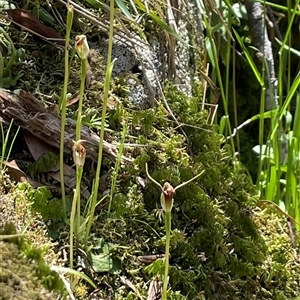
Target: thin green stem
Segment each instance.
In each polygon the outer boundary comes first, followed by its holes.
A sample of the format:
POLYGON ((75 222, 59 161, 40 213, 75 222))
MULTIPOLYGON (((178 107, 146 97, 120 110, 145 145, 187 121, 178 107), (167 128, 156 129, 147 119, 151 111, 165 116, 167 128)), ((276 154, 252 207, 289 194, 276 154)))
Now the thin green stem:
POLYGON ((112 52, 114 29, 113 25, 114 23, 114 0, 110 0, 110 16, 109 39, 107 60, 106 74, 105 78, 104 91, 103 104, 102 111, 101 128, 99 145, 98 158, 95 178, 95 182, 92 197, 92 201, 90 213, 86 231, 85 242, 87 241, 94 217, 95 209, 97 201, 99 185, 100 181, 100 173, 102 161, 103 147, 104 136, 105 128, 105 122, 107 106, 109 87, 110 89, 110 80, 112 72, 113 66, 113 62, 111 61, 112 57, 112 52))
POLYGON ((69 48, 70 36, 74 14, 73 7, 69 5, 67 5, 68 12, 67 17, 67 29, 66 33, 65 52, 65 64, 64 85, 63 90, 60 101, 59 106, 61 110, 61 126, 60 133, 61 131, 60 140, 60 174, 61 188, 63 208, 63 213, 66 218, 66 198, 65 193, 64 170, 64 143, 65 133, 66 113, 67 95, 67 91, 69 79, 69 48))
POLYGON ((8 151, 7 156, 6 153, 7 149, 8 141, 14 120, 15 119, 12 119, 7 130, 6 134, 4 134, 3 124, 1 123, 0 123, 2 142, 2 152, 0 158, 0 170, 2 170, 3 166, 4 160, 9 160, 10 154, 14 143, 19 131, 20 127, 19 127, 14 135, 13 139, 9 148, 8 151))
POLYGON ((87 59, 81 59, 81 74, 80 93, 79 102, 77 119, 76 130, 76 141, 80 140, 81 134, 81 127, 82 115, 83 99, 85 87, 85 83, 87 66, 87 59))
MULTIPOLYGON (((87 66, 87 59, 85 58, 81 60, 81 74, 80 93, 77 118, 76 129, 76 141, 79 141, 81 137, 81 127, 82 115, 83 99, 85 87, 85 83, 87 66)), ((80 227, 81 205, 81 191, 80 189, 81 185, 81 181, 83 170, 82 166, 76 165, 76 182, 77 204, 77 212, 76 233, 78 239, 79 237, 80 227)))
POLYGON ((79 238, 80 228, 80 224, 81 200, 81 194, 80 190, 81 186, 81 181, 83 170, 84 169, 80 166, 76 166, 76 171, 77 177, 76 184, 77 202, 77 217, 76 232, 77 238, 79 238))
POLYGON ((163 286, 163 290, 162 299, 165 300, 167 299, 167 292, 168 280, 169 264, 169 260, 170 242, 171 222, 171 211, 165 213, 165 222, 166 238, 165 257, 165 269, 163 286))
MULTIPOLYGON (((225 104, 226 106, 225 111, 228 112, 229 93, 230 72, 230 57, 232 52, 231 49, 231 40, 228 32, 226 32, 227 34, 226 53, 226 68, 225 87, 225 100, 226 98, 225 104)), ((228 9, 228 29, 231 29, 231 10, 229 6, 228 9)))
MULTIPOLYGON (((228 100, 226 97, 223 84, 219 63, 219 55, 217 49, 215 45, 215 41, 211 32, 212 30, 210 23, 207 20, 206 22, 208 38, 210 42, 211 46, 212 55, 214 58, 214 65, 213 63, 214 68, 213 69, 216 73, 217 78, 219 85, 220 93, 223 104, 225 116, 228 116, 228 100)), ((225 120, 228 122, 226 123, 225 132, 227 136, 230 136, 230 143, 232 148, 232 152, 235 153, 235 150, 234 141, 232 137, 232 131, 230 122, 229 118, 225 120)))
POLYGON ((124 125, 123 129, 122 134, 121 142, 120 142, 118 154, 115 166, 115 169, 113 173, 111 187, 110 199, 109 203, 108 212, 108 216, 110 215, 111 207, 113 199, 113 194, 114 196, 117 180, 117 178, 119 171, 121 163, 121 160, 123 152, 125 140, 127 132, 127 128, 128 124, 127 121, 124 125))
POLYGON ((262 161, 263 154, 263 145, 264 139, 263 141, 264 133, 264 117, 265 103, 264 99, 265 99, 264 93, 265 95, 265 89, 263 86, 261 94, 260 109, 259 128, 259 138, 260 154, 261 156, 259 160, 258 170, 257 183, 257 189, 260 193, 260 197, 262 197, 265 195, 263 190, 262 181, 263 159, 262 161))
POLYGON ((9 72, 10 71, 12 66, 15 62, 16 58, 16 50, 14 44, 9 35, 1 26, 0 29, 0 30, 5 37, 9 42, 11 48, 11 52, 9 60, 5 65, 3 62, 3 74, 1 75, 5 76, 7 72, 9 72))
POLYGON ((75 189, 73 197, 72 208, 71 207, 70 224, 70 240, 69 238, 70 246, 70 268, 73 269, 74 251, 74 222, 76 210, 77 196, 77 189, 75 189))
POLYGON ((0 52, 0 88, 4 87, 3 86, 4 69, 4 61, 1 51, 0 52))

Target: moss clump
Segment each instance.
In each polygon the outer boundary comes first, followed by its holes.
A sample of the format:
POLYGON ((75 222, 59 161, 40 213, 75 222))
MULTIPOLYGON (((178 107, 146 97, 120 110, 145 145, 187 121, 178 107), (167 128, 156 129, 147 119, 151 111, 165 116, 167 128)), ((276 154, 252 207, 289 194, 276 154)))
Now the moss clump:
POLYGON ((25 184, 14 185, 2 171, 0 175, 3 180, 0 185, 0 299, 57 299, 48 291, 54 291, 59 294, 63 294, 64 286, 57 273, 51 271, 48 263, 58 264, 58 255, 53 252, 54 246, 47 235, 46 227, 41 221, 41 216, 33 211, 33 207, 27 196, 29 187, 25 184), (21 236, 7 238, 7 236, 15 235, 24 231, 26 232, 21 236))
POLYGON ((272 299, 300 299, 300 281, 299 270, 300 264, 299 257, 299 235, 291 232, 286 217, 280 213, 274 204, 270 203, 262 209, 257 208, 254 216, 254 220, 258 227, 261 235, 266 242, 267 248, 266 258, 264 261, 259 279, 263 285, 262 290, 264 293, 269 295, 269 300, 272 296, 272 299), (293 244, 294 237, 295 239, 293 244))
MULTIPOLYGON (((101 212, 94 229, 97 235, 103 237, 105 241, 121 245, 110 253, 112 257, 118 257, 123 263, 122 270, 142 295, 146 296, 147 282, 157 275, 161 280, 164 272, 163 259, 158 259, 147 267, 136 259, 138 255, 164 254, 165 233, 162 213, 159 202, 160 192, 157 187, 145 178, 145 164, 147 160, 151 176, 160 183, 170 182, 174 187, 204 170, 204 175, 176 192, 172 214, 171 249, 169 292, 168 299, 230 299, 234 300, 245 299, 295 299, 300 292, 298 265, 294 249, 289 239, 287 226, 279 215, 272 215, 274 223, 270 228, 268 224, 270 216, 268 211, 262 211, 257 207, 259 202, 255 188, 250 179, 232 158, 231 148, 223 143, 223 137, 217 134, 217 128, 207 124, 207 112, 201 110, 197 99, 189 99, 168 84, 165 91, 168 103, 181 124, 188 139, 187 145, 183 133, 177 129, 175 122, 166 120, 161 107, 135 113, 133 127, 139 128, 141 135, 139 141, 149 146, 135 149, 135 162, 122 171, 113 200, 111 218, 106 218, 106 212, 101 212), (144 176, 146 183, 144 187, 136 182, 138 176, 144 176), (278 227, 283 230, 278 234, 278 227)), ((132 299, 132 292, 112 276, 98 276, 99 283, 104 281, 110 288, 101 290, 101 296, 109 296, 109 289, 114 291, 115 299, 132 299)))
POLYGON ((55 299, 52 294, 45 290, 36 274, 36 269, 33 265, 34 263, 24 258, 20 252, 17 245, 10 243, 0 242, 0 251, 1 255, 0 264, 0 287, 1 295, 0 299, 5 300, 15 299, 30 300, 38 300, 55 299))

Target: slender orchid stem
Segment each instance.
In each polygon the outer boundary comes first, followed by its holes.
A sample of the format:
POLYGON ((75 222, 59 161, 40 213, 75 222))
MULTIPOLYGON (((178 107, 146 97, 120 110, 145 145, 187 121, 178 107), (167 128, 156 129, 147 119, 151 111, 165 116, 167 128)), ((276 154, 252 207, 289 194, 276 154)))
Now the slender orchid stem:
POLYGON ((164 275, 163 292, 162 299, 165 300, 167 299, 167 291, 168 281, 169 263, 170 244, 171 220, 171 211, 165 213, 165 224, 166 236, 165 255, 165 271, 164 275))
POLYGON ((114 19, 115 15, 114 0, 110 0, 110 16, 109 39, 108 47, 107 62, 104 89, 104 93, 102 111, 101 127, 100 136, 98 156, 96 172, 93 188, 91 207, 86 231, 85 242, 86 244, 88 238, 94 217, 95 210, 96 206, 100 181, 100 173, 102 161, 103 148, 104 140, 105 120, 107 107, 109 88, 110 88, 110 80, 114 63, 112 60, 112 53, 114 30, 114 19))
POLYGON ((74 251, 74 222, 76 210, 77 196, 77 192, 75 188, 74 193, 72 205, 70 219, 70 237, 69 241, 70 245, 70 268, 73 269, 74 251))
POLYGON ((81 78, 80 93, 78 111, 76 131, 76 141, 80 140, 81 136, 81 127, 82 113, 83 99, 85 87, 85 83, 87 64, 87 60, 85 59, 81 59, 81 78))
POLYGON ((59 109, 61 110, 61 126, 60 133, 61 131, 60 140, 60 174, 61 188, 63 208, 64 215, 66 218, 66 198, 65 193, 64 170, 64 147, 65 131, 66 115, 67 95, 67 91, 69 79, 69 48, 70 36, 72 25, 74 13, 73 7, 67 4, 67 8, 68 12, 67 17, 67 29, 66 33, 65 52, 65 60, 64 65, 65 63, 64 85, 62 94, 59 105, 59 109))
POLYGON ((77 217, 76 232, 77 238, 79 238, 80 226, 81 225, 80 222, 81 201, 80 194, 81 181, 83 170, 84 169, 80 166, 76 166, 77 179, 76 183, 77 199, 77 217))

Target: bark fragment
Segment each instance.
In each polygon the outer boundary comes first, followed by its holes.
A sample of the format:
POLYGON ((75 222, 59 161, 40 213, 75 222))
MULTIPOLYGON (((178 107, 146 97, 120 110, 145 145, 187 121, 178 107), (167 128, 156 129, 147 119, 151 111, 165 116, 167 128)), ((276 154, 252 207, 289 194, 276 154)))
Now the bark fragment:
MULTIPOLYGON (((21 91, 19 96, 11 93, 3 89, 0 89, 0 122, 9 123, 14 119, 14 125, 19 126, 50 145, 59 148, 60 146, 60 133, 61 119, 58 114, 45 108, 42 102, 37 99, 32 95, 29 92, 21 91)), ((98 149, 100 137, 86 126, 82 126, 81 135, 81 139, 85 140, 85 148, 87 153, 87 157, 97 162, 98 156, 98 149)), ((71 119, 67 119, 65 131, 65 151, 71 155, 76 133, 76 121, 71 119)), ((104 141, 104 154, 115 161, 118 153, 116 146, 104 141)), ((122 162, 130 162, 133 160, 122 155, 122 162)))

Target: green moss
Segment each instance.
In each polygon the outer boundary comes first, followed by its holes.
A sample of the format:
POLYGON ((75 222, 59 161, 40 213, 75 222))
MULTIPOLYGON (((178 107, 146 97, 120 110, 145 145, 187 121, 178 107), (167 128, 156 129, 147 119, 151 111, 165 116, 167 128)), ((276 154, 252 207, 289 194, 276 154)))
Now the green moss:
MULTIPOLYGON (((234 165, 230 146, 222 144, 224 138, 217 134, 217 128, 206 124, 207 112, 201 110, 197 99, 190 99, 181 94, 168 84, 165 92, 169 105, 179 122, 187 125, 182 127, 189 140, 186 146, 183 132, 174 129, 176 125, 160 114, 161 107, 137 113, 134 118, 134 124, 140 128, 143 136, 142 141, 149 146, 135 150, 136 159, 133 165, 127 167, 125 172, 130 175, 119 184, 112 211, 113 219, 99 218, 95 232, 106 240, 123 246, 127 249, 115 250, 113 255, 119 257, 123 263, 123 268, 136 287, 141 286, 139 292, 145 295, 146 289, 145 282, 156 276, 162 278, 164 267, 161 258, 147 267, 136 260, 137 255, 160 254, 164 253, 165 234, 163 224, 163 217, 159 203, 160 191, 149 181, 144 188, 136 184, 136 177, 144 175, 145 161, 148 161, 151 176, 160 183, 169 182, 174 186, 191 178, 204 169, 204 175, 176 192, 172 218, 170 277, 170 299, 294 299, 300 292, 298 264, 289 240, 287 226, 279 215, 273 215, 274 228, 268 228, 269 213, 257 208, 258 201, 255 195, 256 191, 249 177, 234 165), (276 226, 284 229, 279 236, 276 226)), ((129 291, 119 284, 111 277, 106 277, 116 294, 117 299, 131 299, 129 291)))
POLYGON ((17 245, 10 243, 0 242, 0 251, 1 255, 0 266, 0 283, 1 299, 4 300, 15 299, 34 300, 55 299, 53 295, 44 289, 44 288, 36 273, 36 269, 33 262, 29 260, 24 258, 20 252, 17 245))
POLYGON ((47 235, 46 228, 42 221, 41 216, 34 211, 32 204, 27 197, 28 190, 31 190, 27 184, 14 185, 5 175, 3 180, 0 185, 0 285, 0 295, 0 299, 57 299, 48 291, 54 291, 59 294, 64 293, 64 286, 57 273, 50 270, 49 263, 58 264, 58 255, 53 252, 54 246, 47 235), (18 236, 8 238, 5 236, 16 235, 18 236), (9 186, 9 191, 3 188, 9 186), (5 180, 8 184, 4 185, 5 180), (23 235, 19 234, 23 231, 23 235))
MULTIPOLYGON (((0 280, 3 284, 8 280, 6 276, 17 273, 15 278, 21 277, 26 279, 20 281, 30 281, 24 285, 24 287, 32 285, 37 287, 37 289, 32 289, 33 292, 41 290, 40 287, 51 291, 54 290, 61 293, 64 289, 63 285, 57 273, 51 271, 49 265, 47 265, 44 259, 44 256, 48 249, 40 245, 40 247, 33 246, 29 240, 22 236, 18 237, 5 239, 1 242, 0 247, 2 256, 1 259, 1 268, 6 269, 2 274, 2 279, 0 280)), ((17 233, 15 226, 11 223, 6 223, 4 227, 0 231, 0 235, 13 235, 17 233)), ((15 284, 12 284, 8 289, 14 288, 15 284)), ((31 298, 35 300, 40 298, 31 298)), ((17 287, 16 293, 19 289, 17 287)), ((28 294, 24 294, 24 297, 28 294)))
MULTIPOLYGON (((165 239, 163 216, 159 203, 160 192, 146 177, 144 163, 148 162, 151 175, 162 184, 167 180, 174 186, 188 180, 203 170, 204 176, 176 192, 172 217, 171 250, 169 292, 168 299, 233 299, 295 299, 300 293, 300 275, 297 251, 291 245, 286 222, 282 217, 269 210, 258 210, 255 190, 250 179, 234 163, 230 146, 224 144, 224 138, 217 134, 217 126, 207 124, 208 112, 202 110, 199 97, 188 98, 177 90, 170 82, 165 84, 165 96, 172 112, 178 120, 178 125, 162 104, 147 110, 135 110, 127 103, 116 101, 127 93, 124 78, 115 78, 111 84, 111 97, 116 107, 108 112, 109 128, 120 132, 125 117, 128 118, 128 142, 136 146, 126 148, 127 154, 135 159, 132 165, 122 166, 112 204, 111 217, 107 218, 107 212, 101 208, 97 209, 98 216, 93 225, 93 235, 89 241, 91 252, 96 252, 96 239, 116 245, 109 253, 110 262, 116 259, 122 262, 122 273, 143 297, 147 297, 148 284, 153 277, 162 278, 164 267, 162 258, 146 266, 136 258, 141 255, 163 254, 165 239)), ((31 242, 17 239, 12 243, 1 243, 0 291, 5 288, 5 296, 23 299, 41 299, 42 284, 57 290, 59 285, 42 259, 44 252, 31 242), (24 282, 27 289, 22 288, 24 282)), ((53 45, 43 45, 43 55, 38 52, 35 67, 28 72, 28 66, 23 65, 23 88, 34 91, 39 81, 40 93, 50 95, 54 102, 58 100, 64 75, 56 72, 63 69, 62 51, 53 59, 53 45), (40 70, 51 70, 45 74, 42 81, 40 70)), ((96 273, 91 267, 87 272, 99 286, 98 296, 103 298, 126 299, 137 299, 137 294, 132 287, 122 283, 118 275, 101 272, 96 273)), ((90 127, 92 118, 100 118, 102 102, 98 99, 103 89, 104 65, 98 62, 103 60, 96 51, 90 62, 95 80, 91 89, 87 90, 84 120, 90 127)), ((58 221, 62 220, 60 203, 58 199, 54 199, 47 189, 41 188, 24 192, 29 198, 23 208, 29 211, 33 208, 41 213, 43 218, 58 221)), ((73 61, 69 87, 69 93, 75 93, 79 85, 79 59, 73 61)), ((17 219, 29 220, 35 225, 41 221, 21 211, 17 204, 17 219)), ((78 297, 83 299, 89 292, 87 287, 80 283, 75 291, 78 297)), ((201 95, 201 87, 200 83, 192 89, 195 95, 201 95)), ((117 140, 118 133, 111 133, 110 142, 117 140)), ((245 113, 240 116, 243 121, 250 113, 240 108, 245 113)), ((69 108, 69 115, 73 116, 76 109, 69 108)), ((148 20, 146 25, 153 28, 154 22, 148 20)), ((84 22, 79 18, 75 29, 84 22)), ((31 54, 27 50, 26 59, 31 60, 31 54)), ((102 172, 113 165, 108 162, 102 172)), ((61 238, 61 243, 65 245, 68 241, 61 238)), ((87 269, 92 262, 87 259, 87 269)))

